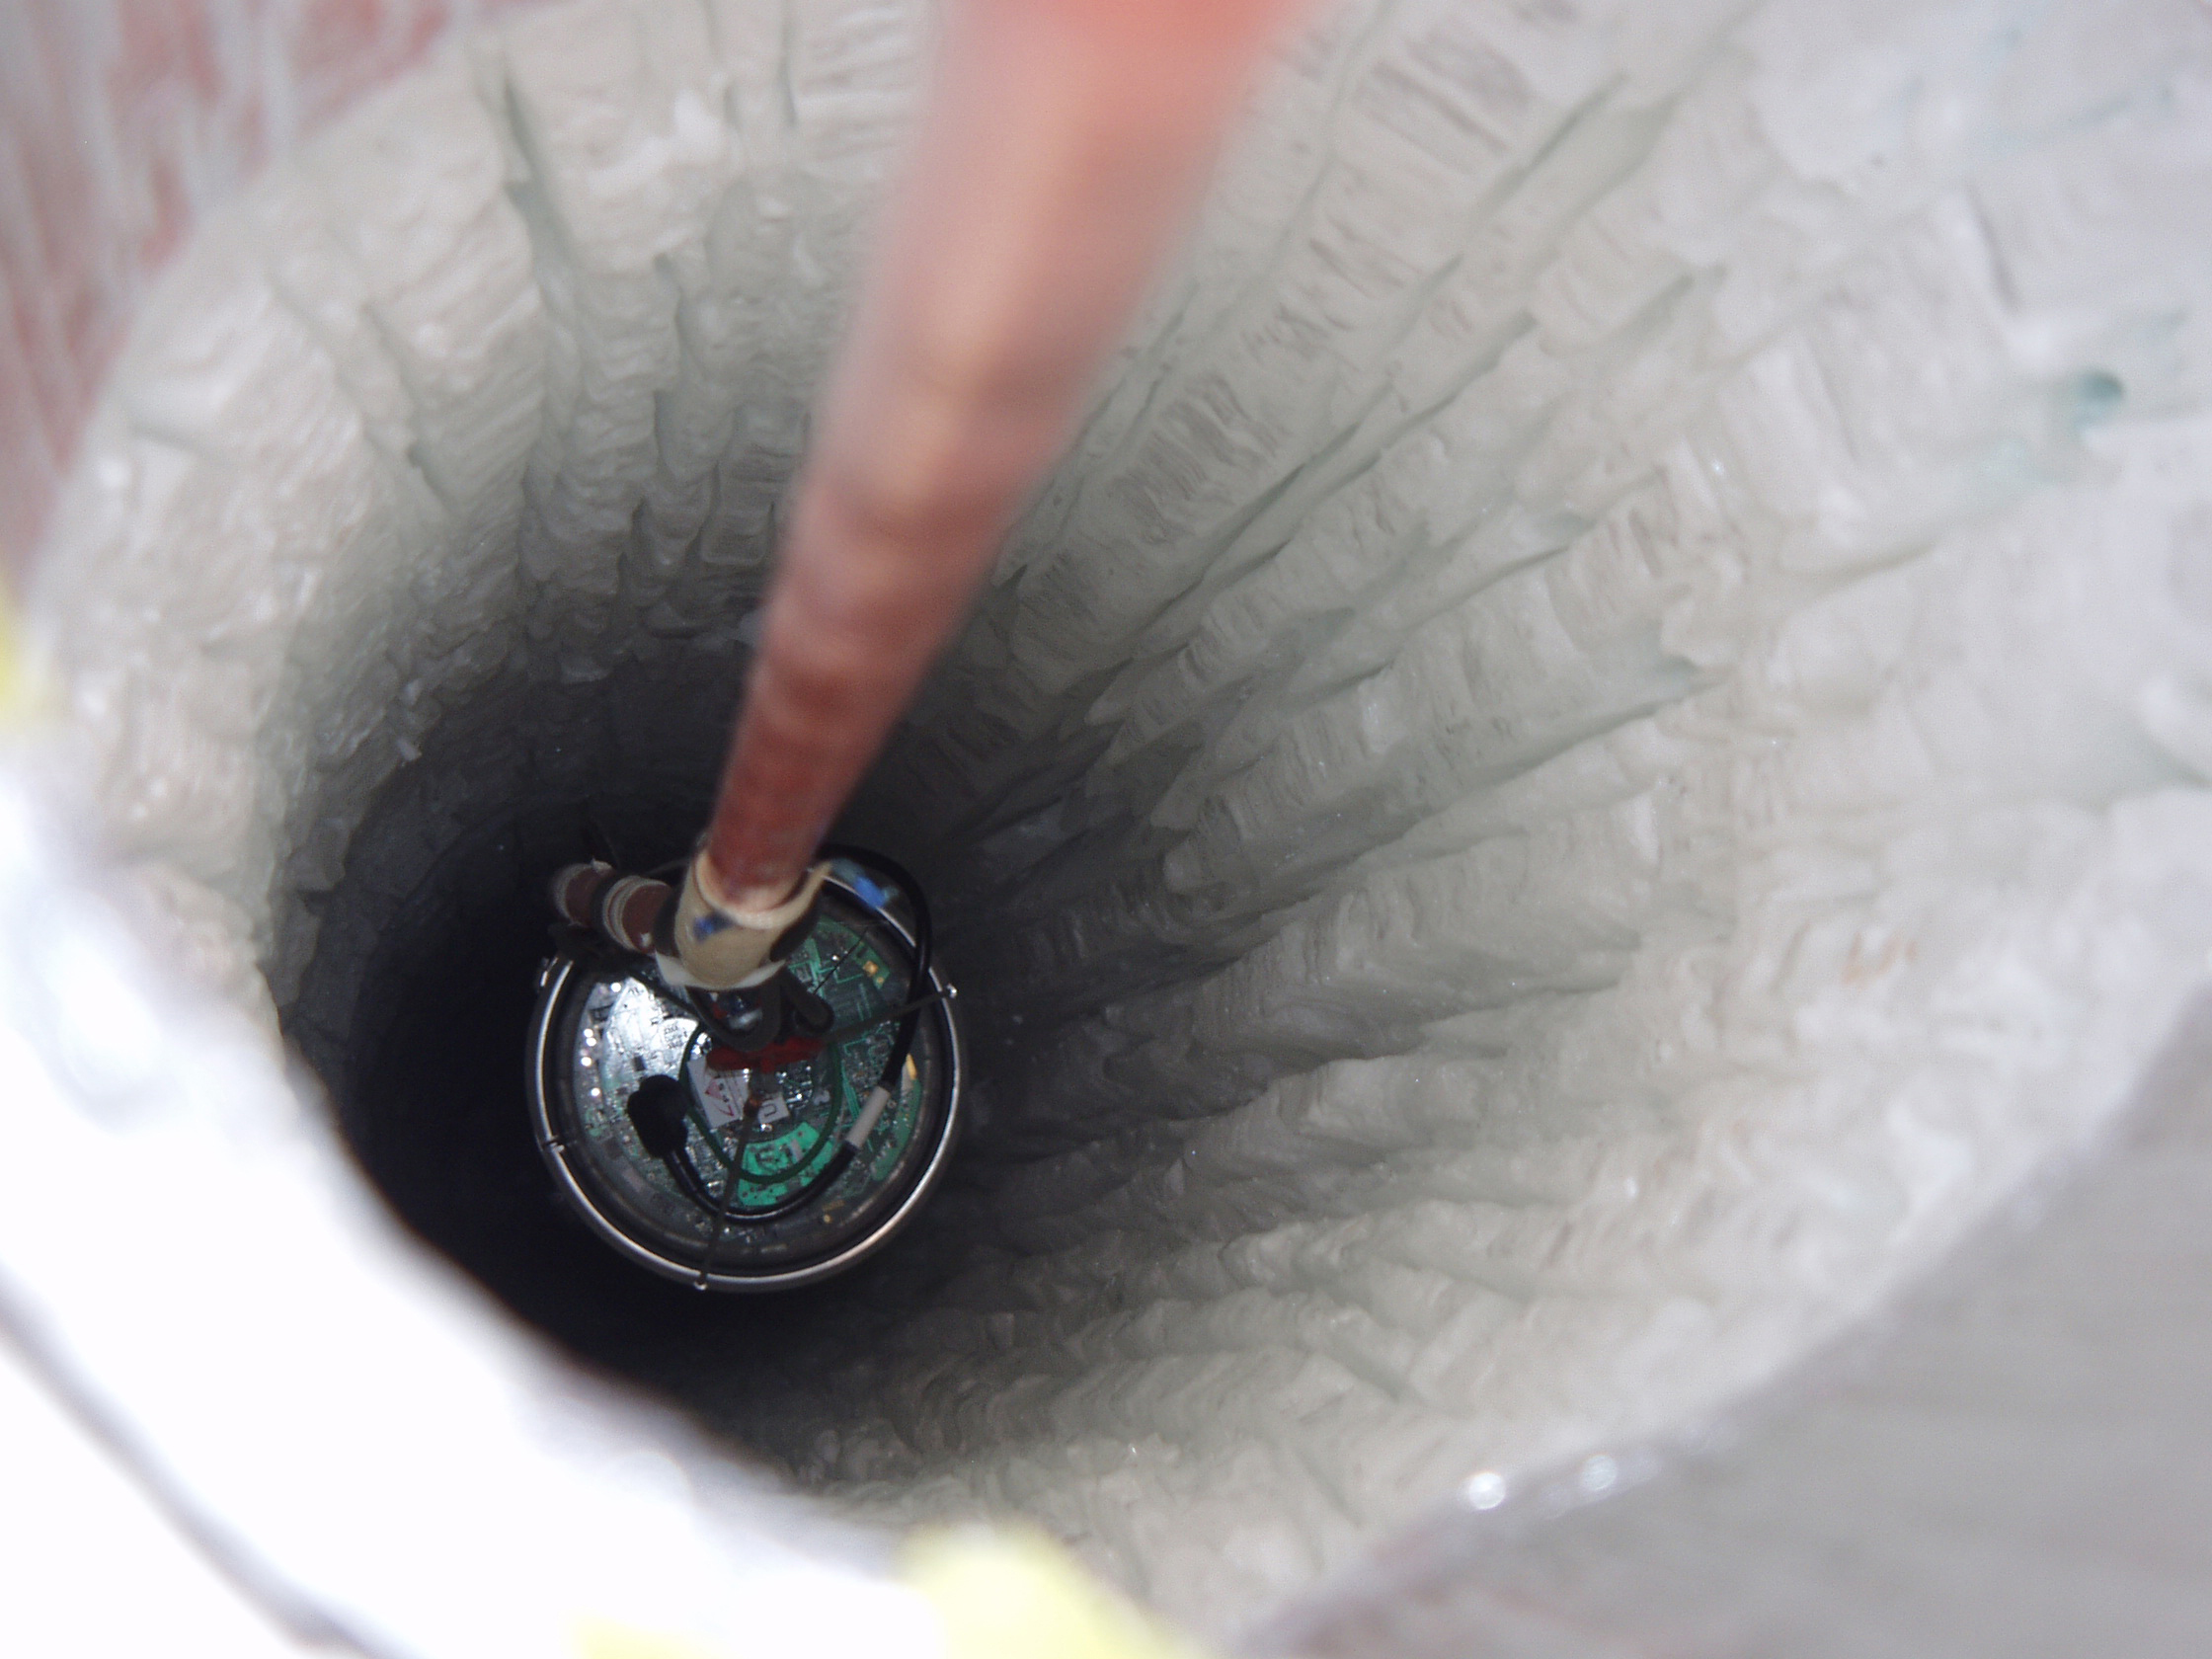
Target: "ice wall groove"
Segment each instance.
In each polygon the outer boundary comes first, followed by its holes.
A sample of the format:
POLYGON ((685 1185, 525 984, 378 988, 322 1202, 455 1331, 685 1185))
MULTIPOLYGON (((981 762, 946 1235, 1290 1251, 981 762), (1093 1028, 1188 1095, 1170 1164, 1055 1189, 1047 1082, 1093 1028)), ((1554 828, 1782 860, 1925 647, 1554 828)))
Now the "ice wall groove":
MULTIPOLYGON (((2031 1170, 2089 1141, 2210 951, 2206 276, 2172 203, 2212 183, 2212 25, 2185 5, 1342 5, 1284 57, 1198 231, 852 821, 924 863, 988 1062, 965 1179, 839 1323, 768 1355, 706 1344, 657 1379, 808 1481, 897 1516, 1016 1504, 1170 1607, 1219 1620, 1308 1575, 1476 1465, 1519 1471, 1678 1422, 1759 1382, 1921 1268, 2031 1170)), ((359 952, 452 842, 502 801, 584 787, 616 756, 655 799, 684 800, 711 766, 805 415, 918 78, 923 24, 907 5, 591 2, 480 37, 287 165, 188 258, 136 338, 73 490, 40 605, 109 824, 204 957, 336 1032, 347 1008, 295 1006, 308 952, 359 952), (352 833, 376 789, 420 792, 420 834, 364 847, 352 833)))
MULTIPOLYGON (((1751 1365, 1761 1298, 1866 1270, 1850 1237, 1929 1238, 1974 1175, 1955 1060, 1877 1055, 1873 1028, 1807 1003, 1928 971, 1958 1010, 1994 957, 1908 968, 2087 849, 2094 812, 2182 782, 2127 732, 2043 744, 2094 704, 2041 671, 1999 692, 1992 654, 2039 634, 2026 542, 2073 546, 2076 572, 2102 559, 2040 514, 2114 497, 2078 425, 2059 420, 1994 277, 1965 182, 2022 169, 2008 135, 1835 143, 1850 118, 1782 90, 1818 56, 1837 100, 1872 100, 1924 60, 1964 126, 2005 104, 1966 19, 1855 41, 1783 10, 1684 45, 1680 84, 1594 97, 1543 157, 1592 203, 1491 268, 1464 256, 1403 337, 1430 348, 1406 376, 1434 375, 1439 333, 1496 343, 1473 373, 1271 541, 1267 445, 1328 447, 1326 330, 1370 331, 1280 271, 1267 302, 1304 305, 1303 331, 1215 325, 1240 391, 1221 400, 1195 355, 1172 393, 1107 402, 1046 562, 1015 551, 1003 631, 978 629, 968 686, 1031 674, 1039 710, 1135 636, 1139 658, 1087 711, 1112 739, 1057 821, 1096 861, 1031 862, 976 900, 1040 1019, 1107 1004, 1033 1050, 993 1144, 1016 1167, 964 1224, 1000 1236, 907 1334, 869 1332, 873 1382, 910 1363, 933 1403, 927 1422, 854 1392, 807 1421, 834 1426, 842 1475, 989 1468, 990 1490, 1042 1505, 1134 1570, 1171 1576, 1173 1547, 1111 1516, 1119 1473, 1084 1425, 1153 1434, 1196 1538, 1258 1525, 1214 1495, 1255 1458, 1328 1518, 1388 1504, 1423 1462, 1501 1457, 1537 1333, 1598 1377, 1652 1398, 1688 1382, 1684 1353, 1751 1365), (1190 1419, 1187 1356, 1237 1346, 1322 1356, 1365 1380, 1230 1426, 1234 1382, 1190 1419), (1117 408, 1150 424, 1173 399, 1229 427, 1200 497, 1109 425, 1117 408), (1370 1088, 1397 1133, 1334 1155, 1280 1122, 1282 1090, 1370 1088), (1886 1129, 1839 1132, 1846 1087, 1890 1101, 1886 1129), (1972 900, 1908 865, 1949 836, 1972 900), (1965 664, 1938 611, 1976 605, 1965 664), (1834 1180, 1812 1179, 1808 1137, 1833 1132, 1834 1180), (1167 559, 1143 554, 1163 521, 1196 532, 1167 559), (1115 1354, 1110 1375, 1063 1366, 1098 1341, 1115 1354), (1990 855, 2016 832, 2041 876, 1990 855), (1602 168, 1634 139, 1657 140, 1633 167, 1602 168), (1270 369, 1292 338, 1307 349, 1299 373, 1270 369)), ((952 716, 908 751, 908 779, 979 763, 952 716)), ((2033 1019, 1979 1052, 2025 1060, 2033 1019)))

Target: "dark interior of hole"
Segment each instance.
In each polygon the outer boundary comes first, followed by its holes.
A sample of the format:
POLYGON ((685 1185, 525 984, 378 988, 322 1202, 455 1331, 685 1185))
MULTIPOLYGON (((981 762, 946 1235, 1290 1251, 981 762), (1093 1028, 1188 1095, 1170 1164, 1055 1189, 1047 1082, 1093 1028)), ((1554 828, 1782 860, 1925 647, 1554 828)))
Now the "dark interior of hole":
MULTIPOLYGON (((747 1415, 748 1358, 804 1336, 819 1322, 853 1318, 896 1278, 899 1296, 916 1295, 951 1240, 929 1238, 928 1209, 879 1255, 821 1286, 757 1295, 706 1294, 654 1276, 616 1255, 561 1200, 528 1129, 523 1046, 553 929, 544 891, 551 871, 611 841, 623 864, 639 869, 681 855, 705 818, 705 793, 658 782, 589 794, 553 789, 476 803, 467 823, 439 830, 440 815, 425 813, 419 769, 466 768, 469 760, 433 751, 387 783, 356 833, 347 871, 319 903, 327 920, 285 1032, 326 1083, 354 1155, 405 1224, 575 1357, 669 1394, 707 1424, 743 1436, 747 1415), (378 849, 433 834, 444 842, 404 898, 377 898, 378 849)), ((470 795, 466 777, 428 794, 470 795)))

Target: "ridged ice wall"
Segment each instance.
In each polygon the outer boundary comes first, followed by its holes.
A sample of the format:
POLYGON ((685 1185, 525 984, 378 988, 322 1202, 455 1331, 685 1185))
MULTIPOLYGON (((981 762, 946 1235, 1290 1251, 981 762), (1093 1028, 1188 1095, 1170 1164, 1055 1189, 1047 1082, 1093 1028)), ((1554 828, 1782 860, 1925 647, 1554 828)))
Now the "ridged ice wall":
MULTIPOLYGON (((926 864, 985 1062, 967 1177, 838 1330, 772 1353, 702 1346, 676 1384, 801 1479, 895 1516, 1007 1504, 1039 1517, 1161 1605, 1221 1624, 1462 1483, 1612 1452, 1719 1407, 1880 1302, 2023 1179, 2086 1144, 2123 1093, 2212 949, 2212 280, 2185 206, 2212 185, 2212 18, 2179 0, 2109 5, 1476 5, 1333 6, 1273 73, 1189 251, 1117 360, 1075 448, 1020 527, 982 608, 853 816, 926 864)), ((94 422, 42 572, 38 617, 82 732, 81 768, 121 855, 161 892, 206 973, 288 1006, 368 802, 455 714, 487 760, 382 867, 395 906, 449 839, 520 783, 653 750, 672 777, 711 762, 807 411, 920 79, 927 31, 908 6, 597 3, 533 12, 382 94, 207 227, 152 300, 94 422), (584 731, 555 718, 602 683, 610 712, 584 731)))

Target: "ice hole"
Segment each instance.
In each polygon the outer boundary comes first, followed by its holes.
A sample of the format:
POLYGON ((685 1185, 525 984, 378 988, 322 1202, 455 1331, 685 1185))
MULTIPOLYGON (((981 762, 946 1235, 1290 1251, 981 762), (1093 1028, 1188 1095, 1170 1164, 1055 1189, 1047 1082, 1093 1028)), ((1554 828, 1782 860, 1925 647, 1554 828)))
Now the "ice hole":
POLYGON ((203 227, 150 301, 92 426, 38 579, 34 617, 75 720, 72 763, 116 856, 175 920, 175 957, 281 1021, 326 1075, 370 1167, 420 1225, 565 1341, 665 1390, 802 1484, 875 1516, 1026 1512, 1160 1606, 1219 1626, 1459 1489, 1632 1445, 1720 1408, 1884 1301, 2025 1178, 2086 1145, 2124 1092, 2212 948, 2212 500, 2204 266, 2183 201, 2206 189, 2202 12, 2149 8, 2125 31, 2082 7, 1339 5, 1276 66, 1189 250, 1146 313, 958 646, 854 809, 850 830, 915 862, 937 901, 977 1040, 980 1122, 925 1224, 863 1274, 800 1303, 677 1306, 511 1188, 454 1179, 501 1156, 531 926, 514 898, 587 799, 645 844, 689 833, 737 687, 783 487, 920 73, 922 28, 907 6, 599 4, 530 11, 378 94, 203 227))

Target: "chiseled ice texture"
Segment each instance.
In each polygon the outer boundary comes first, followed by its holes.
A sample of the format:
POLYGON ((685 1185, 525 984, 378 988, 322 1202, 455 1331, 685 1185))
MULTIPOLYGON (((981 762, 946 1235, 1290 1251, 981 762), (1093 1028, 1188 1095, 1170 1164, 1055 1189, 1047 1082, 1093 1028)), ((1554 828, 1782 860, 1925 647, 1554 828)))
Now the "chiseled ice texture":
MULTIPOLYGON (((1520 1473, 1697 1419, 1874 1306, 2028 1175, 2086 1146, 2205 968, 2212 937, 2212 277, 2189 205, 2212 192, 2212 17, 2186 0, 1370 3, 1330 7, 1271 75, 1191 246, 1108 374, 1087 423, 852 821, 924 863, 982 1058, 965 1176, 897 1254, 869 1309, 795 1351, 697 1354, 698 1371, 750 1377, 725 1423, 809 1482, 897 1517, 1007 1504, 1041 1519, 1159 1605, 1222 1625, 1482 1467, 1520 1473)), ((364 805, 450 710, 507 710, 515 772, 659 745, 670 775, 710 766, 808 407, 920 78, 927 29, 908 6, 596 3, 532 13, 390 89, 205 230, 140 321, 49 543, 38 607, 110 834, 211 977, 287 1005, 364 805), (578 736, 552 714, 599 684, 655 687, 578 736)), ((468 814, 427 807, 416 875, 468 814)))

